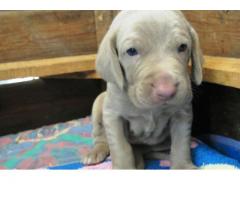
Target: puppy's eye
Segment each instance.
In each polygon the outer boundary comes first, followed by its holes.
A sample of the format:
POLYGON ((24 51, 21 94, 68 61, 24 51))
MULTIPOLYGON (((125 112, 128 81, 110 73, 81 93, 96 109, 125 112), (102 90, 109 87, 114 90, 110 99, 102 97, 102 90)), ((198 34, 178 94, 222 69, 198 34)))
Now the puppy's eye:
POLYGON ((186 51, 188 47, 187 44, 181 44, 178 48, 178 52, 180 53, 181 52, 185 52, 186 51))
POLYGON ((134 56, 138 54, 138 51, 134 48, 130 48, 126 51, 129 56, 134 56))

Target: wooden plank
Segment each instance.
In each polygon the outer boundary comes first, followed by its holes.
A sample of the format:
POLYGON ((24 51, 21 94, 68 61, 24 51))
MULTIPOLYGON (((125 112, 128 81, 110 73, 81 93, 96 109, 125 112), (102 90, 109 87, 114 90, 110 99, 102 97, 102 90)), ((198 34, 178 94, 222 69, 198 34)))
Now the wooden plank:
POLYGON ((96 55, 94 53, 93 55, 89 55, 73 56, 56 58, 46 59, 27 61, 16 62, 6 63, 1 63, 0 66, 0 80, 3 80, 23 77, 27 77, 36 76, 41 77, 53 75, 63 74, 77 72, 82 72, 94 70, 95 62, 96 55))
MULTIPOLYGON (((119 11, 5 11, 0 13, 0 62, 8 62, 57 57, 96 53, 98 44, 107 30, 113 18, 119 11)), ((240 57, 240 11, 183 11, 187 18, 195 28, 199 35, 204 54, 206 55, 230 57, 240 57)))
POLYGON ((96 34, 97 41, 98 47, 108 29, 112 22, 113 18, 113 11, 109 11, 97 10, 98 11, 94 11, 95 17, 96 34))
POLYGON ((220 84, 221 85, 234 87, 240 89, 240 59, 235 58, 215 57, 209 56, 205 56, 204 76, 204 81, 206 81, 212 83, 220 84))
MULTIPOLYGON (((4 80, 9 79, 22 77, 37 76, 41 77, 55 75, 61 75, 67 76, 64 74, 79 72, 87 72, 86 78, 100 78, 95 72, 95 64, 96 54, 91 54, 93 55, 76 56, 57 58, 37 60, 20 62, 8 63, 4 63, 0 64, 0 79, 4 80)), ((205 56, 204 73, 204 80, 211 83, 215 83, 236 88, 240 88, 240 59, 235 58, 217 57, 209 56, 205 56)), ((80 75, 81 79, 85 76, 80 75)))
POLYGON ((203 10, 205 11, 183 11, 186 17, 197 31, 200 39, 201 46, 203 50, 204 55, 218 56, 229 57, 233 57, 240 58, 240 11, 209 11, 203 10))
POLYGON ((95 70, 93 71, 91 71, 79 72, 67 74, 57 75, 44 77, 44 79, 50 79, 48 78, 53 79, 100 79, 99 73, 98 75, 95 70))
POLYGON ((96 53, 97 49, 94 11, 0 11, 0 63, 48 58, 79 55, 96 53))

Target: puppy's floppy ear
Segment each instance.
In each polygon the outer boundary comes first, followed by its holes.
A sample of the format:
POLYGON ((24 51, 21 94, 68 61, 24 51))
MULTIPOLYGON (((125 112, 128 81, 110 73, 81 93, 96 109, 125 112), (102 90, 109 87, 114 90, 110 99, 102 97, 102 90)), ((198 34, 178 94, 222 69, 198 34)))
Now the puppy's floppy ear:
POLYGON ((96 67, 97 71, 104 80, 115 84, 121 89, 125 88, 124 87, 124 73, 119 61, 116 48, 116 31, 112 30, 110 29, 105 36, 102 41, 99 48, 96 61, 96 67))
POLYGON ((204 60, 203 57, 200 47, 199 40, 198 36, 195 30, 190 26, 190 32, 192 40, 191 60, 192 66, 192 78, 193 82, 197 85, 200 85, 202 81, 203 77, 203 71, 202 69, 204 60))

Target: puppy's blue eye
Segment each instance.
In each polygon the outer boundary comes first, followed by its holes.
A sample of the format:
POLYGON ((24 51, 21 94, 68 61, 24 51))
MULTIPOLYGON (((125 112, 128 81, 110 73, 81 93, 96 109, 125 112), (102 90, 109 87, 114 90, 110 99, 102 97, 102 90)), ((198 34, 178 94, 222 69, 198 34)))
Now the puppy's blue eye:
POLYGON ((126 51, 129 56, 134 56, 138 54, 137 50, 134 48, 130 48, 126 51))
POLYGON ((178 48, 178 52, 180 53, 181 52, 185 52, 186 51, 188 47, 187 44, 181 44, 178 48))

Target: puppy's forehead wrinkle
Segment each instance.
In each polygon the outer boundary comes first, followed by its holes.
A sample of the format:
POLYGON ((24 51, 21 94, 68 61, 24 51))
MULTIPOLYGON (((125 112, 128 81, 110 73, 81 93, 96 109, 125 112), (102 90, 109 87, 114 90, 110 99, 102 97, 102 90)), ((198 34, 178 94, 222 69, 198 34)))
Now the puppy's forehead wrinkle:
POLYGON ((170 45, 174 43, 187 43, 191 38, 187 29, 186 25, 178 22, 172 22, 168 23, 159 21, 149 18, 151 19, 142 19, 137 23, 130 24, 124 28, 119 31, 117 39, 117 46, 123 50, 132 46, 135 47, 147 49, 161 48, 170 45))

